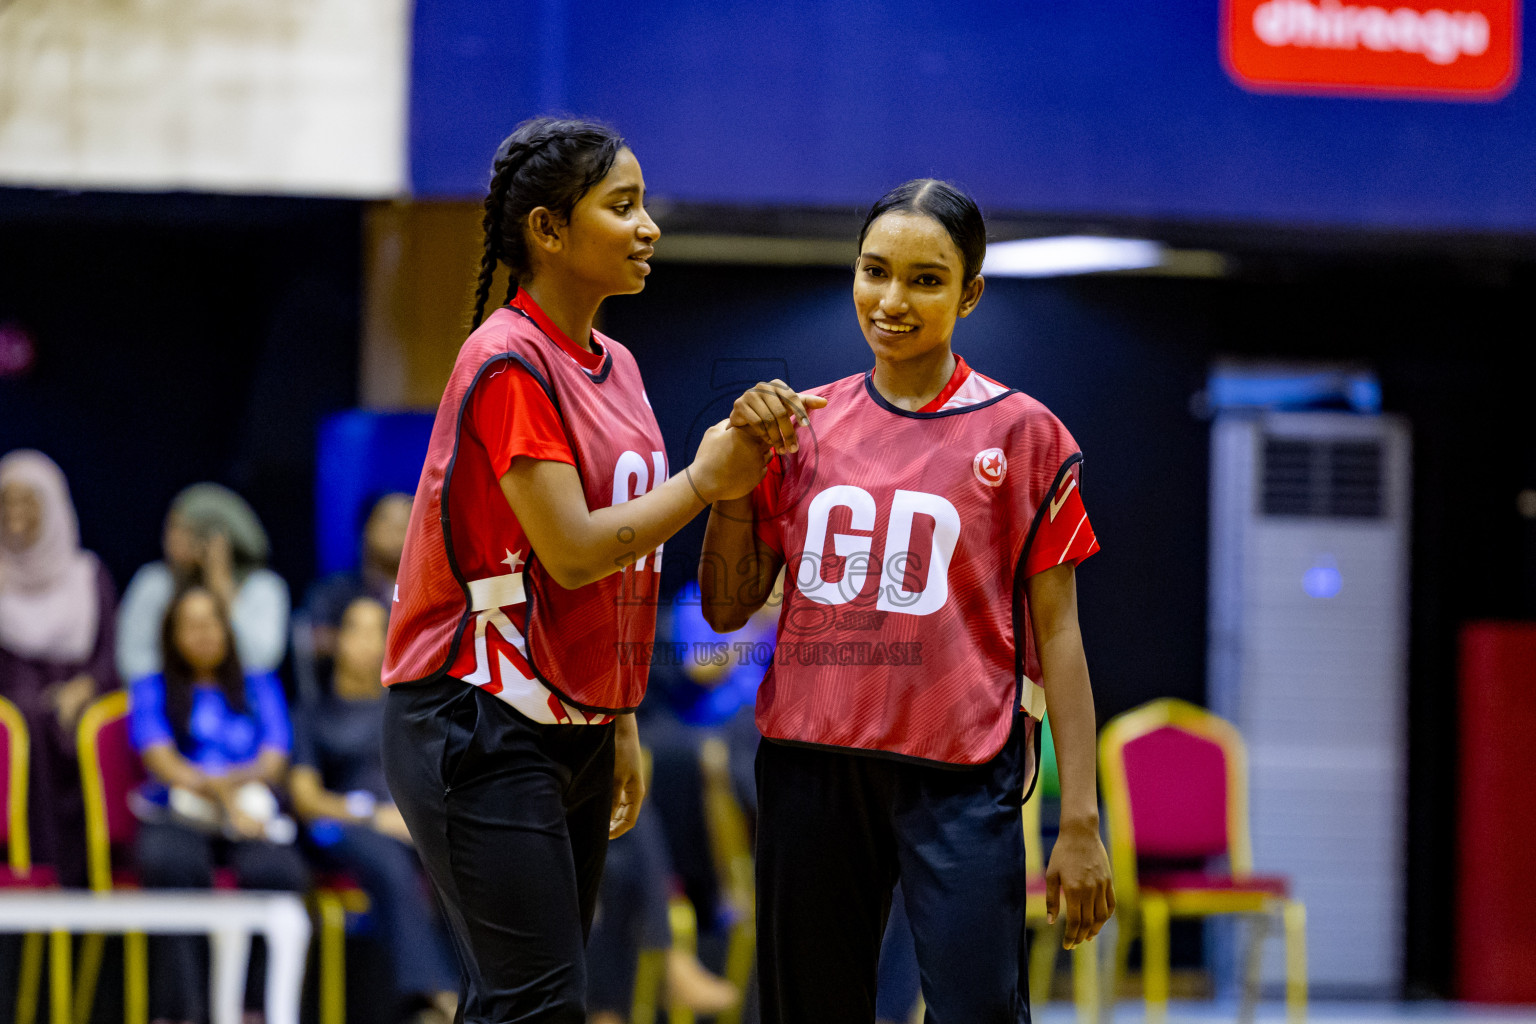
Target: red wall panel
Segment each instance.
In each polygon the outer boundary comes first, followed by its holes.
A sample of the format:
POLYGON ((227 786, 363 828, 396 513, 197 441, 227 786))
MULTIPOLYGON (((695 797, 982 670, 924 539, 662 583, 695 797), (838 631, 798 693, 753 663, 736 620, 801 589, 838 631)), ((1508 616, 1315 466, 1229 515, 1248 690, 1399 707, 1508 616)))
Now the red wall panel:
POLYGON ((1459 870, 1457 901, 1457 986, 1461 998, 1491 1002, 1536 1002, 1536 822, 1530 803, 1536 792, 1536 624, 1487 622, 1467 624, 1462 631, 1460 659, 1459 870))

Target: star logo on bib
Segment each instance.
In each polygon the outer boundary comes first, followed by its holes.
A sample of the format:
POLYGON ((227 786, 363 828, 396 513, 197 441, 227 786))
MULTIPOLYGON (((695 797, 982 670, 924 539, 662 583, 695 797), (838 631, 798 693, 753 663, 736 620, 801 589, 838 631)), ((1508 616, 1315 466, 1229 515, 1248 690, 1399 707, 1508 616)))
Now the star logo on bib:
POLYGON ((973 459, 973 470, 978 480, 990 487, 997 487, 1001 485, 1007 471, 1007 459, 1002 449, 993 447, 978 452, 973 459))

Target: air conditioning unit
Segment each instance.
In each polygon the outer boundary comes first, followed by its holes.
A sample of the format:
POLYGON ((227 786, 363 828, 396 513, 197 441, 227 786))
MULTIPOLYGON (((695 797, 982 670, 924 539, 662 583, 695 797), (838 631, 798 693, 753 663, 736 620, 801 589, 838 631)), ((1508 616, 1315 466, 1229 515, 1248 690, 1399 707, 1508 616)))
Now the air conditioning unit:
MULTIPOLYGON (((1249 748, 1254 862, 1257 872, 1287 874, 1308 910, 1309 972, 1314 991, 1322 995, 1396 997, 1401 989, 1404 936, 1410 435, 1405 422, 1393 416, 1322 412, 1247 412, 1218 413, 1212 429, 1208 692, 1211 709, 1239 726, 1249 748)), ((1235 978, 1231 941, 1212 942, 1219 977, 1235 978)), ((1278 943, 1269 943, 1264 979, 1272 985, 1284 978, 1278 943)))

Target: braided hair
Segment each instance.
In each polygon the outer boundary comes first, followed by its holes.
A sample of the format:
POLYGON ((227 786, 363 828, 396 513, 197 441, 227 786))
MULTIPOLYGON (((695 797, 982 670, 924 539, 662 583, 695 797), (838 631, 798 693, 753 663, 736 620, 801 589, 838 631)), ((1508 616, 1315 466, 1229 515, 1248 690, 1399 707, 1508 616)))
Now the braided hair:
POLYGON ((509 303, 532 268, 523 228, 529 214, 541 205, 566 220, 582 197, 607 175, 625 142, 612 128, 588 121, 540 117, 524 121, 498 146, 484 207, 484 244, 476 290, 472 329, 482 323, 497 263, 505 263, 511 272, 506 299, 509 303))

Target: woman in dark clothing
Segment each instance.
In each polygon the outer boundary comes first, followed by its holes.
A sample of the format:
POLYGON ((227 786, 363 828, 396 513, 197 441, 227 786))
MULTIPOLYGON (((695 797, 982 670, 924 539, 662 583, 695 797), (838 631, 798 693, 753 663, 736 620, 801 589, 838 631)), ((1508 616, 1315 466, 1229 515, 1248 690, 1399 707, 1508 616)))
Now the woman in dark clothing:
POLYGON ((83 808, 73 734, 80 713, 92 698, 119 685, 114 667, 115 587, 96 556, 80 547, 78 524, 65 479, 57 465, 37 451, 17 450, 0 459, 0 694, 18 705, 31 737, 29 828, 34 863, 53 864, 63 885, 85 885, 83 808))
POLYGON ((392 802, 384 776, 381 746, 385 691, 380 682, 386 623, 385 608, 373 598, 359 597, 347 604, 336 635, 333 689, 312 713, 295 721, 295 765, 289 778, 293 804, 321 864, 353 874, 368 894, 378 934, 386 947, 395 988, 402 998, 402 1016, 413 1015, 418 1022, 451 1021, 456 1004, 457 972, 441 920, 432 906, 420 863, 400 814, 392 802))
MULTIPOLYGON (((242 888, 302 892, 308 888, 308 872, 292 841, 292 822, 278 815, 274 790, 286 773, 292 739, 281 682, 271 673, 244 675, 235 651, 233 635, 223 607, 210 590, 194 584, 172 598, 162 633, 162 672, 136 680, 130 690, 130 734, 151 778, 136 795, 135 808, 143 821, 136 843, 136 860, 145 888, 209 888, 216 863, 228 863, 242 888)), ((151 997, 157 1020, 193 1021, 207 1018, 207 970, 199 970, 199 937, 177 936, 158 940, 151 997)))

